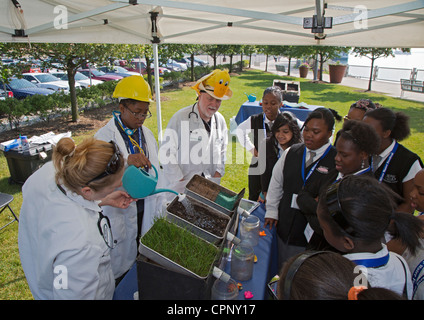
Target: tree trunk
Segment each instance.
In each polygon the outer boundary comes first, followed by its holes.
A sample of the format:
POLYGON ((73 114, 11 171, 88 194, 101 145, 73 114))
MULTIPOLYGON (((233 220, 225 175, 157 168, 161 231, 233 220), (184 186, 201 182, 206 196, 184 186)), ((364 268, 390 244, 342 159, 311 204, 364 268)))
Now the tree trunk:
POLYGON ((319 75, 319 81, 322 81, 323 77, 323 70, 324 64, 323 57, 320 53, 320 62, 319 66, 320 66, 318 71, 319 75))
POLYGON ((230 63, 229 70, 230 68, 229 73, 233 72, 232 71, 233 61, 233 54, 228 55, 230 56, 230 63))
POLYGON ((192 81, 196 80, 194 78, 194 53, 191 53, 190 57, 191 61, 191 81, 192 81))
POLYGON ((366 91, 371 91, 372 81, 373 77, 374 65, 375 58, 373 56, 371 59, 371 67, 369 81, 368 86, 368 90, 366 91))
MULTIPOLYGON (((149 56, 145 55, 146 63, 147 81, 151 89, 153 90, 153 82, 152 78, 150 64, 151 66, 151 61, 149 56)), ((159 63, 159 61, 156 61, 156 63, 159 63)))
POLYGON ((267 53, 266 58, 266 63, 265 68, 265 72, 267 72, 268 66, 268 59, 269 55, 267 53))
POLYGON ((68 82, 70 90, 71 104, 71 110, 72 122, 77 122, 78 120, 78 107, 76 94, 75 81, 75 77, 76 69, 69 69, 67 70, 68 78, 68 82))
POLYGON ((287 76, 290 76, 291 60, 293 58, 289 57, 287 58, 289 58, 288 61, 288 67, 287 76))
POLYGON ((244 71, 243 70, 243 53, 241 53, 240 68, 240 72, 244 71))

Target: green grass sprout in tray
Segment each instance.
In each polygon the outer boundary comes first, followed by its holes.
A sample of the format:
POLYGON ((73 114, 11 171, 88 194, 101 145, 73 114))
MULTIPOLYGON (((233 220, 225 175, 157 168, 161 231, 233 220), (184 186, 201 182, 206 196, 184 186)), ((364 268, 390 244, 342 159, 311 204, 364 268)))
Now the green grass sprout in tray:
POLYGON ((142 244, 162 255, 170 260, 191 271, 201 277, 206 277, 209 273, 211 266, 215 260, 218 252, 218 248, 194 235, 190 232, 169 222, 163 218, 158 218, 151 228, 140 240, 142 244))

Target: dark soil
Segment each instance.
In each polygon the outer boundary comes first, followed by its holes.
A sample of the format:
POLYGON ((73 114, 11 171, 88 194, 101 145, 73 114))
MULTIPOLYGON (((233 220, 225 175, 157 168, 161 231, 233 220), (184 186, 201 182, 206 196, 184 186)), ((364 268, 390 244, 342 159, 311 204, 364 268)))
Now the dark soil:
POLYGON ((168 207, 168 211, 177 216, 189 222, 194 225, 215 235, 219 237, 223 236, 227 226, 230 221, 229 218, 223 217, 212 211, 206 207, 202 204, 195 201, 191 201, 192 207, 193 205, 194 212, 188 212, 180 201, 175 201, 168 207))

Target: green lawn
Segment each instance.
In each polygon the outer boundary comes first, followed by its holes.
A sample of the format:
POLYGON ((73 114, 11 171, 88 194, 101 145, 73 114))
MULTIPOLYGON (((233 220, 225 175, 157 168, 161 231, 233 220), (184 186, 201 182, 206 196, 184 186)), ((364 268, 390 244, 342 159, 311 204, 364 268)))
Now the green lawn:
MULTIPOLYGON (((324 84, 312 83, 305 79, 282 77, 259 71, 250 70, 242 73, 238 76, 232 77, 230 86, 233 91, 233 98, 223 102, 220 111, 226 119, 229 128, 230 118, 236 115, 240 106, 247 99, 244 93, 255 94, 260 99, 265 88, 272 85, 274 79, 281 79, 301 81, 301 96, 300 101, 313 105, 320 105, 337 110, 342 116, 346 115, 350 105, 361 98, 368 98, 396 111, 402 111, 409 115, 412 134, 408 139, 401 143, 416 153, 424 160, 424 144, 419 142, 424 140, 424 119, 423 114, 424 104, 388 97, 384 95, 364 93, 357 89, 334 84, 324 84)), ((26 282, 20 263, 17 241, 18 223, 14 223, 0 232, 0 299, 33 299, 26 282)), ((242 164, 239 159, 244 159, 244 152, 240 145, 233 138, 228 147, 228 157, 233 163, 226 165, 226 172, 221 183, 226 187, 237 192, 245 186, 247 192, 247 170, 250 160, 248 156, 242 164)), ((195 92, 187 86, 182 89, 165 91, 161 93, 162 99, 162 125, 165 129, 170 117, 179 109, 195 102, 195 92)), ((12 194, 15 198, 12 204, 13 211, 18 214, 22 203, 21 186, 17 185, 9 185, 8 180, 10 175, 5 157, 1 153, 0 158, 0 192, 12 194)), ((153 103, 152 108, 153 117, 146 121, 145 125, 157 135, 156 107, 153 103)), ((11 219, 11 215, 4 211, 0 217, 0 225, 4 224, 11 219)), ((73 137, 77 143, 82 140, 84 136, 73 137)), ((341 123, 337 123, 336 131, 341 127, 341 123)))

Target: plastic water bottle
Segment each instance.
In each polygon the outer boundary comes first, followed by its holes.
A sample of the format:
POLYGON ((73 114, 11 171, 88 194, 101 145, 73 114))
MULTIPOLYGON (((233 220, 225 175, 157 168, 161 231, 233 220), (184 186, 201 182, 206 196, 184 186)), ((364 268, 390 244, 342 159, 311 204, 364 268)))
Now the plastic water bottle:
POLYGON ((23 151, 29 150, 29 143, 27 137, 28 136, 21 136, 20 138, 21 142, 22 150, 23 151))

